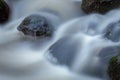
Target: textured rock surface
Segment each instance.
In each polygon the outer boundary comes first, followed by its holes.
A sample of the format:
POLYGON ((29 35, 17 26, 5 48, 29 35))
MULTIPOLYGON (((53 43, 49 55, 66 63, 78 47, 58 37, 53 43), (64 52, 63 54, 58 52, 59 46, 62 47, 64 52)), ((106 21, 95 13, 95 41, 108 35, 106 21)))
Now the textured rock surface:
POLYGON ((81 6, 84 12, 87 13, 102 13, 103 14, 111 10, 119 7, 120 5, 120 0, 83 0, 82 5, 83 6, 81 6))
POLYGON ((42 36, 51 36, 53 32, 53 28, 46 19, 46 18, 43 17, 39 15, 32 15, 27 17, 26 17, 18 27, 18 30, 22 32, 26 35, 39 37, 42 36))

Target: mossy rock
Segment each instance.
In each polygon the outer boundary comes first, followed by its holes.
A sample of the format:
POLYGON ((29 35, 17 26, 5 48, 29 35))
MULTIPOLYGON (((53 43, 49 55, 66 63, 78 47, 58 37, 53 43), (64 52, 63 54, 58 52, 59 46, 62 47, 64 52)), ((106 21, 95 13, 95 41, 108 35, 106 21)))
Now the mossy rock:
POLYGON ((86 13, 99 13, 104 14, 109 11, 113 9, 119 8, 120 6, 120 0, 83 0, 82 3, 81 8, 82 6, 82 10, 86 13))
POLYGON ((120 80, 120 64, 119 57, 117 56, 114 57, 113 56, 109 62, 108 73, 108 74, 111 80, 120 80))
POLYGON ((0 23, 2 24, 8 21, 8 20, 10 16, 10 9, 6 2, 4 0, 0 0, 0 23))

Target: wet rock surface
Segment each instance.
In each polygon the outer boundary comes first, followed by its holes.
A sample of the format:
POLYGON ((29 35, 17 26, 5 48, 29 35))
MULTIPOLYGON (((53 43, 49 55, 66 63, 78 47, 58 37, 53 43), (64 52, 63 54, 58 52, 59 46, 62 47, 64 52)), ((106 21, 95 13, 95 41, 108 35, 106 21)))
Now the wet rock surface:
POLYGON ((120 21, 117 22, 109 24, 107 28, 105 29, 104 34, 105 32, 104 37, 114 42, 116 42, 120 41, 120 21))
POLYGON ((53 28, 51 24, 50 25, 46 18, 39 15, 31 15, 27 17, 26 17, 18 27, 17 29, 25 34, 25 35, 37 37, 47 36, 51 36, 53 32, 53 28))
POLYGON ((82 10, 86 13, 102 13, 103 14, 113 9, 120 7, 120 0, 83 0, 82 2, 82 6, 81 4, 82 10))
POLYGON ((10 14, 10 9, 6 2, 4 0, 0 0, 0 23, 2 24, 8 21, 10 14))

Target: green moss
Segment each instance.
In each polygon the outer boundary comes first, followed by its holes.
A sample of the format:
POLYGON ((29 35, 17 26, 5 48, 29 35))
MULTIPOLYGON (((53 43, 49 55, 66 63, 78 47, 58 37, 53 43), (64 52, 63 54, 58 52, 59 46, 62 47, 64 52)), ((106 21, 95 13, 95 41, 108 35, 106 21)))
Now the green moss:
POLYGON ((110 64, 117 64, 118 62, 118 56, 114 56, 116 57, 112 57, 110 61, 110 64))
POLYGON ((0 2, 0 9, 2 9, 2 5, 3 7, 1 0, 0 2))
POLYGON ((4 0, 0 0, 0 6, 3 5, 4 0))
POLYGON ((108 70, 108 74, 111 80, 120 80, 120 66, 119 57, 117 56, 113 57, 112 57, 109 62, 108 70))

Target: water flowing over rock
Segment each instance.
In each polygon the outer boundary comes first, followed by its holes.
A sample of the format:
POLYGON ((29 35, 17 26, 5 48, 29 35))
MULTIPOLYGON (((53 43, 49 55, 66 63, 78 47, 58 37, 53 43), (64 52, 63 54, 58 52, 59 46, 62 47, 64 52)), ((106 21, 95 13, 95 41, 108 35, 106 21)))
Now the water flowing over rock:
POLYGON ((0 23, 6 23, 4 22, 8 21, 10 14, 10 9, 8 5, 4 0, 0 0, 0 23))
POLYGON ((114 56, 119 55, 120 55, 120 46, 116 46, 118 45, 114 46, 111 46, 103 48, 99 53, 99 57, 100 57, 102 62, 106 64, 108 64, 110 59, 114 56))
POLYGON ((116 42, 120 41, 120 21, 118 21, 116 22, 110 23, 105 30, 104 34, 105 32, 104 37, 105 37, 110 40, 114 42, 116 42))
POLYGON ((70 67, 72 63, 72 61, 73 61, 76 54, 77 48, 77 43, 78 45, 77 40, 73 40, 75 41, 71 40, 72 37, 66 37, 68 38, 63 38, 59 40, 50 47, 49 50, 50 54, 48 55, 52 55, 57 61, 57 63, 64 65, 66 65, 70 67), (60 45, 63 44, 65 45, 60 45))
POLYGON ((21 31, 26 35, 37 37, 44 36, 51 36, 53 32, 53 28, 51 24, 46 20, 47 19, 39 15, 31 15, 27 17, 26 17, 18 27, 18 30, 21 31))
POLYGON ((82 3, 82 8, 85 13, 102 13, 103 14, 113 9, 118 8, 120 7, 120 0, 83 0, 82 3))

